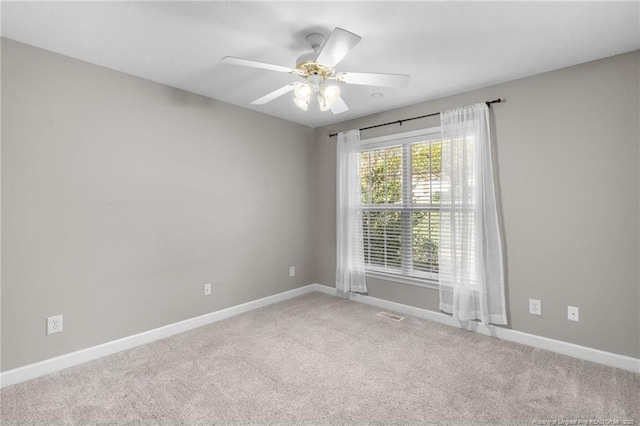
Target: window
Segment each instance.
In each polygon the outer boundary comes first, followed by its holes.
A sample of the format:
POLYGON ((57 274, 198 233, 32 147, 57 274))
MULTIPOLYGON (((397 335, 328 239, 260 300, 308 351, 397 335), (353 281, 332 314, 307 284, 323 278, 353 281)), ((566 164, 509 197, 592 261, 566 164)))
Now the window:
POLYGON ((429 129, 417 133, 398 135, 392 138, 363 140, 364 149, 360 153, 360 168, 363 214, 364 253, 367 272, 379 273, 434 283, 438 281, 438 252, 440 201, 441 146, 439 129, 429 129))

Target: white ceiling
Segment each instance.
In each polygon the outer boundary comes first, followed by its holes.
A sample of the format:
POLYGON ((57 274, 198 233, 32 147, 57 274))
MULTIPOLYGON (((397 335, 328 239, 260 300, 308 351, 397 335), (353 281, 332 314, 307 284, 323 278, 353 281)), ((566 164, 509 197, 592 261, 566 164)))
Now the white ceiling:
POLYGON ((626 52, 640 49, 640 2, 323 2, 302 1, 296 2, 17 2, 2 1, 2 36, 48 50, 312 127, 320 126, 626 52), (342 96, 351 109, 340 115, 319 111, 313 104, 306 113, 293 105, 291 93, 264 105, 250 105, 251 101, 300 77, 221 63, 220 58, 230 55, 294 68, 297 56, 310 50, 304 36, 312 32, 329 34, 334 27, 341 27, 362 36, 362 40, 335 69, 343 71, 411 74, 411 80, 407 88, 397 89, 342 85, 342 96), (383 93, 384 99, 374 99, 371 95, 376 92, 383 93))

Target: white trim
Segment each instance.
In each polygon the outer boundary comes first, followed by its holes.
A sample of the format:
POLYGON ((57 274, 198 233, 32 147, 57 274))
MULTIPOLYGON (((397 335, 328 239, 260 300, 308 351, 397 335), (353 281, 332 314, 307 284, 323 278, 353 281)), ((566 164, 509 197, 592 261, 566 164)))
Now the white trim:
MULTIPOLYGON (((313 292, 318 292, 337 297, 336 288, 315 283, 231 307, 120 339, 28 365, 0 373, 0 388, 19 383, 93 360, 209 324, 256 309, 313 292)), ((487 327, 473 322, 467 329, 481 334, 494 336, 500 339, 514 342, 634 372, 640 373, 640 359, 612 353, 504 328, 491 326, 487 327)), ((450 316, 445 314, 359 294, 351 294, 350 299, 357 302, 387 309, 396 312, 460 328, 465 328, 450 316)))
POLYGON ((315 283, 310 285, 312 286, 314 291, 322 293, 329 295, 336 296, 338 295, 337 290, 337 288, 333 287, 331 287, 320 284, 315 283))
POLYGON ((250 311, 312 292, 318 291, 331 293, 326 290, 317 288, 318 284, 311 284, 273 295, 199 316, 137 334, 112 341, 38 362, 0 373, 0 388, 15 384, 93 360, 158 340, 250 311))
MULTIPOLYGON (((455 320, 449 315, 368 296, 352 293, 349 298, 354 301, 382 308, 399 313, 433 321, 458 328, 463 328, 480 334, 493 336, 500 339, 554 352, 576 358, 626 370, 640 374, 640 359, 604 351, 579 345, 491 325, 485 326, 479 323, 473 322, 467 327, 455 320)), ((314 288, 320 285, 315 284, 314 288)))

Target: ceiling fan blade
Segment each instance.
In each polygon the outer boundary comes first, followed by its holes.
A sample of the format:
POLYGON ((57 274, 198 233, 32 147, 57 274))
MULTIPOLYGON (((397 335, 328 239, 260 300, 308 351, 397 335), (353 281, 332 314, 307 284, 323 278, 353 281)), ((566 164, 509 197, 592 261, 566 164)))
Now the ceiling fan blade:
POLYGON ((267 103, 274 99, 283 95, 293 90, 294 90, 296 83, 291 83, 278 89, 258 99, 254 100, 251 104, 260 105, 267 103))
POLYGON ((238 65, 277 71, 287 73, 292 73, 295 71, 291 68, 260 62, 236 57, 226 56, 221 59, 221 62, 238 65))
POLYGON ((335 67, 361 39, 362 37, 340 28, 335 28, 324 45, 316 61, 317 63, 330 68, 335 67))
POLYGON ((345 102, 344 101, 339 95, 335 103, 331 108, 331 110, 334 115, 342 113, 348 111, 349 109, 345 102))
POLYGON ((341 72, 336 75, 337 81, 348 84, 365 85, 384 87, 392 87, 399 88, 406 87, 410 79, 410 75, 392 74, 368 73, 341 72))

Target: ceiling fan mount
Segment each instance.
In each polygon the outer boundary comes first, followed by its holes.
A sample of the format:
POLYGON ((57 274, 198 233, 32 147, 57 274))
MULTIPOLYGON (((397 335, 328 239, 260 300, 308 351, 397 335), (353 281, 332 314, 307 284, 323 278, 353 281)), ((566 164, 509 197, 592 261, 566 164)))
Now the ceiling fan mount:
POLYGON ((307 40, 314 52, 319 52, 322 47, 324 46, 326 39, 324 35, 320 33, 310 33, 304 38, 307 40))
POLYGON ((252 104, 264 104, 291 91, 295 93, 294 104, 306 111, 312 95, 316 92, 321 111, 331 110, 335 115, 347 111, 348 107, 340 96, 340 86, 326 82, 336 82, 342 84, 366 85, 384 87, 404 87, 409 83, 409 75, 368 73, 340 72, 335 75, 335 67, 362 38, 357 35, 340 28, 335 28, 327 40, 322 34, 316 33, 307 34, 306 38, 314 52, 305 53, 296 59, 296 68, 292 68, 229 56, 222 58, 221 62, 288 73, 302 77, 305 81, 291 83, 253 101, 252 104))

